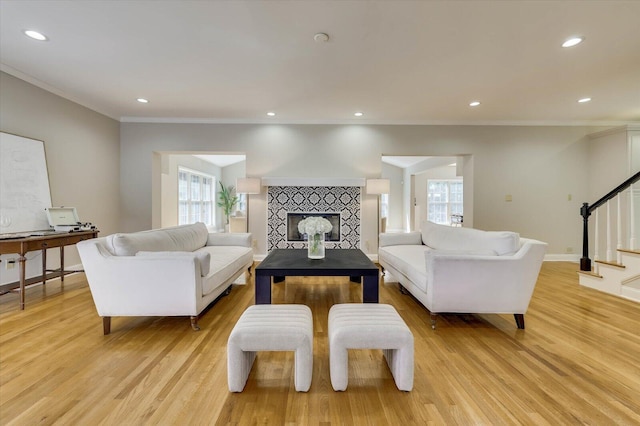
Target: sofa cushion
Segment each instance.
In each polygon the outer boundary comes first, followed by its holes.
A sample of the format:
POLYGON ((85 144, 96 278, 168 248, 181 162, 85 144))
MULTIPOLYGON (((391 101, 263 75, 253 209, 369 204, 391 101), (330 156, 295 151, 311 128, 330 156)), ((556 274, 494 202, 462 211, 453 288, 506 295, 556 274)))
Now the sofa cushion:
POLYGON ((164 251, 160 252, 154 251, 140 251, 136 253, 136 256, 150 256, 159 257, 174 258, 180 256, 195 256, 198 260, 200 267, 201 276, 207 276, 210 271, 211 262, 210 253, 203 251, 198 251, 193 252, 185 251, 164 251))
POLYGON ((208 236, 208 231, 205 224, 200 222, 195 224, 130 233, 119 233, 112 235, 110 239, 111 251, 118 256, 133 256, 140 251, 194 251, 202 247, 206 244, 208 236))
POLYGON ((426 285, 427 279, 425 253, 429 247, 422 245, 393 245, 379 248, 379 261, 393 266, 398 272, 402 274, 423 291, 426 292, 426 285))
POLYGON ((233 278, 234 274, 245 265, 250 264, 253 260, 253 253, 252 248, 235 246, 204 246, 196 252, 205 252, 210 254, 211 263, 210 272, 207 276, 203 278, 202 288, 203 296, 208 294, 224 283, 233 278))
POLYGON ((434 249, 440 250, 461 251, 469 251, 474 252, 478 251, 491 250, 501 256, 515 253, 519 248, 519 234, 513 232, 503 231, 485 231, 469 228, 455 227, 440 225, 427 221, 422 223, 422 243, 434 249))

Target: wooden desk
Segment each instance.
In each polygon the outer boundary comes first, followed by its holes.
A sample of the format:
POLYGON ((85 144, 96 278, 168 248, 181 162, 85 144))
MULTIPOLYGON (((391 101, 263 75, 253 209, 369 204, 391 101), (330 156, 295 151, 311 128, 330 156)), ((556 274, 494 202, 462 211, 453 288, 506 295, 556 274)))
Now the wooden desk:
POLYGON ((99 232, 98 230, 92 230, 67 233, 60 233, 42 236, 32 236, 21 238, 0 240, 0 254, 19 254, 19 279, 20 297, 20 309, 23 310, 25 305, 26 255, 29 251, 42 250, 42 279, 43 285, 46 284, 46 250, 52 248, 60 247, 60 279, 63 284, 64 280, 64 246, 73 245, 81 241, 89 239, 96 238, 99 232))

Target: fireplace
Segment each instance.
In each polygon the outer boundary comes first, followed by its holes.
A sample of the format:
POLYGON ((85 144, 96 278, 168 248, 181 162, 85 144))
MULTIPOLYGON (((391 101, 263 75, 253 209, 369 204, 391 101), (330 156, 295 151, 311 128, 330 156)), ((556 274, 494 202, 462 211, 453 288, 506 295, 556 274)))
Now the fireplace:
POLYGON ((289 224, 291 214, 297 214, 302 216, 299 220, 306 216, 313 215, 323 215, 333 224, 332 235, 327 237, 326 245, 327 249, 354 249, 360 247, 360 220, 361 186, 288 186, 269 185, 267 193, 267 250, 280 249, 304 249, 307 243, 297 231, 297 224, 293 226, 289 224), (291 236, 289 231, 296 234, 291 236))
POLYGON ((305 236, 298 231, 298 225, 300 221, 308 217, 322 217, 328 220, 332 226, 332 230, 326 234, 325 239, 327 241, 340 242, 340 213, 287 213, 287 241, 296 242, 305 241, 305 236))

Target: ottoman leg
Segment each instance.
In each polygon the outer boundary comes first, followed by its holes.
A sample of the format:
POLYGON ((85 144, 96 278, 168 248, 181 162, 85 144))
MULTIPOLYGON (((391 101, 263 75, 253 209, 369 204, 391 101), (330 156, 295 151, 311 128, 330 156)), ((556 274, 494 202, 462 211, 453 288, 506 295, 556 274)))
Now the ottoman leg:
POLYGON ((343 391, 347 389, 348 381, 348 350, 340 344, 334 342, 330 342, 330 373, 331 383, 334 391, 343 391))
POLYGON ((398 389, 402 391, 411 391, 413 386, 414 370, 414 354, 413 341, 399 349, 387 349, 383 350, 383 353, 398 389))
POLYGON ((311 342, 305 342, 302 346, 296 349, 295 354, 295 364, 294 368, 295 382, 295 389, 299 392, 307 392, 310 388, 312 379, 313 365, 313 352, 311 342))
POLYGON ((242 392, 246 383, 256 356, 256 351, 243 351, 235 345, 229 344, 227 351, 228 381, 229 391, 234 392, 242 392))

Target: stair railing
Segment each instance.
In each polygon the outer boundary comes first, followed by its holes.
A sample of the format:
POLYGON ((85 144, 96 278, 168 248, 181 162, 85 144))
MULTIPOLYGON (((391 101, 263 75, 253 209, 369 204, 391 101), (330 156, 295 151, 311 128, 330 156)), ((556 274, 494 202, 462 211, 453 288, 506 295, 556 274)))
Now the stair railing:
MULTIPOLYGON (((580 271, 591 271, 591 260, 589 257, 589 235, 588 224, 589 216, 600 207, 606 203, 607 207, 606 211, 607 229, 607 249, 606 258, 608 263, 612 261, 611 236, 610 223, 610 201, 620 193, 629 187, 630 199, 629 205, 630 215, 630 249, 634 251, 636 242, 635 227, 633 189, 633 184, 640 179, 640 172, 638 172, 591 205, 584 202, 579 212, 583 218, 583 242, 582 257, 580 260, 580 271)), ((617 204, 617 235, 618 239, 616 248, 620 249, 622 246, 620 197, 618 197, 617 204)), ((599 256, 598 251, 598 247, 596 244, 595 251, 595 259, 598 260, 599 256)), ((620 254, 618 250, 618 263, 620 254)), ((597 222, 596 224, 596 232, 597 234, 597 222)), ((598 237, 596 234, 596 241, 598 237)))

